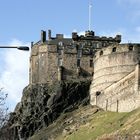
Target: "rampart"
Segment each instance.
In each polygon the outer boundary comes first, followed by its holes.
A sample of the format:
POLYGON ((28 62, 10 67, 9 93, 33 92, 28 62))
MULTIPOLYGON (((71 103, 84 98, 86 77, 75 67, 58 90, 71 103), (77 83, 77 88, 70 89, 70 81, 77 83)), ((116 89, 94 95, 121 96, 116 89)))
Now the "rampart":
POLYGON ((66 38, 61 34, 57 34, 55 38, 51 36, 51 32, 49 29, 48 36, 48 40, 46 40, 46 32, 41 30, 41 40, 36 43, 32 43, 32 48, 30 60, 30 84, 43 84, 48 83, 53 84, 59 81, 64 81, 69 80, 73 81, 80 80, 89 80, 93 79, 90 88, 90 103, 93 105, 97 105, 107 110, 116 111, 130 111, 134 109, 140 105, 136 99, 139 98, 138 94, 139 90, 139 83, 135 80, 139 81, 139 75, 136 76, 136 66, 140 60, 140 44, 134 44, 130 43, 128 44, 119 44, 121 40, 121 36, 117 35, 115 38, 109 37, 110 38, 95 36, 94 31, 88 31, 83 35, 80 36, 76 33, 72 33, 72 38, 66 38), (125 108, 125 105, 127 105, 130 107, 125 108), (133 103, 130 105, 129 102, 133 103))
POLYGON ((90 103, 93 105, 97 105, 106 110, 124 112, 130 111, 136 109, 139 105, 140 107, 139 100, 139 78, 140 80, 139 73, 139 68, 140 44, 120 44, 116 46, 113 45, 98 51, 94 60, 94 74, 92 83, 90 89, 90 94, 91 98, 90 103))

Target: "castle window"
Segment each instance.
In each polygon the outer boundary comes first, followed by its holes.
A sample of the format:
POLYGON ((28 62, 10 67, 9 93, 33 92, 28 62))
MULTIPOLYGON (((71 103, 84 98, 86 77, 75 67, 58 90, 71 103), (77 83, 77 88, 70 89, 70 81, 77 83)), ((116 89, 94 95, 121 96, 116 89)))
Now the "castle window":
POLYGON ((58 55, 63 55, 63 50, 62 49, 58 49, 58 55))
POLYGON ((82 54, 82 50, 80 50, 82 49, 78 50, 77 58, 81 58, 82 54))
POLYGON ((77 59, 77 67, 80 67, 80 59, 77 59))
POLYGON ((133 51, 133 46, 131 44, 129 47, 129 51, 133 51))
POLYGON ((98 96, 102 93, 99 91, 98 91, 96 92, 96 96, 98 96))
POLYGON ((90 67, 93 67, 93 60, 91 58, 90 63, 90 67))
POLYGON ((100 51, 100 56, 103 55, 103 51, 100 51))
POLYGON ((116 52, 116 48, 115 46, 112 50, 112 52, 116 52))
POLYGON ((62 66, 63 60, 62 58, 58 58, 58 66, 62 66))

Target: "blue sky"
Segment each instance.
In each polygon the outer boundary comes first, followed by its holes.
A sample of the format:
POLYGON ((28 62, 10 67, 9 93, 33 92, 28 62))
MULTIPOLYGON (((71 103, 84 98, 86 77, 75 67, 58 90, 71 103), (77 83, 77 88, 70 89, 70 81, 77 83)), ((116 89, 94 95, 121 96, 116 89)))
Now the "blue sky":
MULTIPOLYGON (((72 31, 76 31, 82 33, 86 30, 88 30, 88 6, 89 0, 40 0, 1 0, 0 7, 0 45, 30 45, 31 40, 37 42, 40 38, 40 32, 42 29, 45 30, 51 29, 54 36, 58 33, 62 33, 66 35, 66 36, 70 36, 72 31)), ((92 24, 91 28, 95 31, 96 35, 107 36, 114 36, 117 34, 122 34, 122 41, 127 43, 130 42, 140 42, 140 0, 92 0, 92 24)), ((16 50, 4 50, 0 49, 0 83, 5 89, 9 94, 7 101, 12 111, 17 102, 21 100, 22 90, 28 83, 29 52, 23 52, 16 50)))

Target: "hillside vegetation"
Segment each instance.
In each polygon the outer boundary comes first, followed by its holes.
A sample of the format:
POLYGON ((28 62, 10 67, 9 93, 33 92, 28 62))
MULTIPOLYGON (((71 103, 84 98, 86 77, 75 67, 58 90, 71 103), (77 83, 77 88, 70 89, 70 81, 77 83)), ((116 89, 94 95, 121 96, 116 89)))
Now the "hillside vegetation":
POLYGON ((97 107, 88 105, 89 106, 82 107, 72 112, 61 115, 54 123, 45 129, 43 129, 39 131, 33 136, 28 140, 45 140, 49 139, 53 140, 94 140, 98 139, 103 140, 131 140, 129 139, 135 140, 139 140, 140 138, 140 108, 131 112, 127 113, 106 112, 102 110, 97 107))

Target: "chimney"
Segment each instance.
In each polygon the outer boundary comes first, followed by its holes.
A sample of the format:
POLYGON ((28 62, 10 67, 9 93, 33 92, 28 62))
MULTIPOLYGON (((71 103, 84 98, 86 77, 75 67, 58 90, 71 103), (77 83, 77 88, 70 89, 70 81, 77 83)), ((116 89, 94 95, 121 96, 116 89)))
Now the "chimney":
POLYGON ((35 42, 31 42, 31 49, 33 47, 34 43, 35 42))
POLYGON ((51 30, 48 30, 48 40, 52 39, 51 38, 51 30))
POLYGON ((41 30, 41 41, 43 44, 46 40, 46 31, 41 30))

